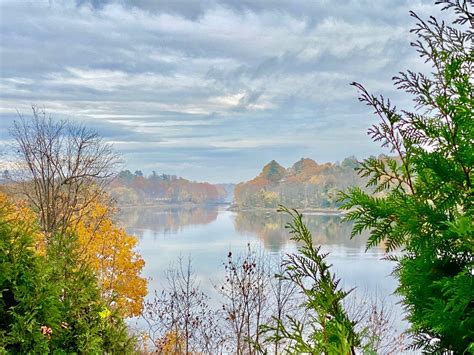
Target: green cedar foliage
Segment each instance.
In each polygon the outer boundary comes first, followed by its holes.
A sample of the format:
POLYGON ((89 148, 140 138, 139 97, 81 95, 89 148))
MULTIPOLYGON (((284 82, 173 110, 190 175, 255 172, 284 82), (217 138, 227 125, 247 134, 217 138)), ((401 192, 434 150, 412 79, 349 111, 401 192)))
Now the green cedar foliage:
POLYGON ((105 352, 120 353, 132 353, 135 345, 134 340, 127 333, 127 328, 123 320, 107 310, 100 294, 95 276, 88 268, 78 268, 74 236, 56 236, 48 246, 46 255, 40 255, 34 249, 34 228, 19 220, 12 220, 8 204, 1 204, 0 212, 0 353, 101 353, 105 352))
POLYGON ((60 238, 53 238, 48 248, 48 257, 52 265, 52 271, 50 277, 50 283, 61 285, 61 291, 60 296, 63 316, 62 321, 63 326, 59 336, 53 338, 52 346, 67 352, 96 353, 106 352, 119 353, 132 353, 135 344, 134 339, 127 334, 127 328, 123 320, 115 313, 110 311, 101 297, 96 278, 92 271, 83 263, 78 263, 77 241, 74 235, 67 235, 60 238))
POLYGON ((418 23, 412 31, 418 38, 413 45, 425 61, 432 65, 432 74, 425 74, 408 71, 393 78, 397 88, 414 96, 415 111, 398 110, 388 99, 371 95, 361 84, 353 83, 361 92, 360 101, 373 108, 381 121, 369 130, 372 139, 390 150, 397 158, 384 160, 366 159, 358 169, 361 176, 366 177, 377 193, 373 196, 357 188, 353 188, 341 194, 342 208, 348 210, 345 220, 355 222, 352 234, 354 236, 365 230, 371 231, 367 249, 383 242, 388 252, 402 248, 401 256, 391 258, 396 261, 395 275, 399 278, 398 292, 402 297, 414 339, 414 348, 422 348, 430 352, 474 352, 473 211, 472 173, 474 158, 474 104, 473 75, 474 71, 473 30, 474 15, 468 1, 444 0, 436 2, 442 4, 444 10, 452 10, 457 16, 450 26, 432 17, 426 22, 411 12, 418 23))
POLYGON ((283 342, 287 344, 287 351, 293 353, 326 354, 354 354, 357 349, 361 349, 361 336, 355 330, 356 323, 349 318, 343 307, 343 301, 350 292, 340 288, 339 281, 330 270, 331 265, 326 262, 327 254, 321 253, 320 247, 313 247, 312 234, 302 220, 302 214, 295 210, 290 210, 284 207, 280 207, 279 211, 288 213, 293 220, 286 225, 291 235, 291 239, 298 243, 298 253, 288 255, 283 264, 285 271, 283 275, 276 276, 293 282, 300 290, 304 297, 304 302, 302 306, 308 314, 305 320, 301 321, 294 317, 287 315, 286 325, 280 320, 275 318, 276 326, 263 326, 262 331, 270 336, 266 337, 267 342, 283 342))
POLYGON ((32 229, 20 222, 11 223, 7 218, 8 206, 0 206, 0 351, 5 350, 14 353, 21 353, 30 352, 41 353, 48 352, 49 346, 49 338, 41 332, 41 327, 46 325, 52 328, 53 333, 58 331, 61 317, 60 304, 58 295, 59 291, 57 285, 51 284, 48 279, 49 267, 43 258, 37 255, 33 248, 32 229))

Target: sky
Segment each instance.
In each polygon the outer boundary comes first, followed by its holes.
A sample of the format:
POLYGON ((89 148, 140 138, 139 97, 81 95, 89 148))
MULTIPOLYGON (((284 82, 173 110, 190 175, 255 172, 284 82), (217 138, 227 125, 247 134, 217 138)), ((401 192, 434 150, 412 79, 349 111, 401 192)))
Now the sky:
POLYGON ((415 0, 234 0, 169 0, 63 0, 0 0, 0 145, 7 146, 11 141, 8 131, 19 113, 28 118, 33 104, 42 107, 55 118, 66 118, 94 128, 120 152, 127 169, 179 175, 193 180, 216 182, 237 182, 254 178, 268 161, 274 159, 287 168, 302 157, 314 158, 317 162, 340 161, 351 154, 361 158, 383 151, 366 134, 367 128, 378 121, 370 109, 357 101, 357 90, 348 84, 354 81, 362 82, 371 92, 387 95, 402 106, 409 105, 409 98, 395 91, 391 78, 400 71, 426 69, 409 42, 415 38, 409 32, 415 23, 408 10, 413 10, 423 17, 440 13, 433 1, 415 0))

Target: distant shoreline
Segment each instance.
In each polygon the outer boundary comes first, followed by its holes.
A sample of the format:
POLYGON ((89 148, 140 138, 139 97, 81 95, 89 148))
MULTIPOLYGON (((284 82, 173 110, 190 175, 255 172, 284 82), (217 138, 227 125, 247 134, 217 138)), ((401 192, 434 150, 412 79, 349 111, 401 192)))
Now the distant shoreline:
MULTIPOLYGON (((157 203, 149 204, 121 205, 116 206, 120 209, 141 208, 187 208, 206 207, 204 208, 223 206, 228 206, 227 211, 236 212, 261 212, 276 213, 278 208, 264 208, 260 207, 244 208, 240 208, 232 204, 227 202, 215 203, 194 203, 186 202, 184 203, 173 203, 161 204, 157 203)), ((342 215, 346 214, 348 212, 332 208, 300 208, 302 209, 295 208, 300 212, 306 214, 310 214, 333 215, 333 216, 342 215)))
POLYGON ((227 202, 198 203, 185 202, 183 203, 144 203, 129 205, 117 205, 118 209, 139 208, 167 208, 186 207, 190 208, 195 207, 204 207, 221 206, 225 205, 229 206, 231 204, 227 202))
POLYGON ((165 208, 178 207, 208 207, 215 206, 230 205, 230 203, 228 202, 219 202, 199 203, 187 202, 184 202, 180 203, 142 203, 134 205, 117 205, 118 208, 126 208, 149 207, 161 207, 165 208))
MULTIPOLYGON (((294 208, 302 213, 306 213, 306 214, 310 213, 328 215, 343 215, 348 212, 336 209, 324 208, 294 208)), ((237 212, 250 212, 254 211, 267 212, 276 212, 278 208, 264 208, 260 207, 248 208, 239 208, 235 206, 231 206, 227 209, 230 211, 237 212)))

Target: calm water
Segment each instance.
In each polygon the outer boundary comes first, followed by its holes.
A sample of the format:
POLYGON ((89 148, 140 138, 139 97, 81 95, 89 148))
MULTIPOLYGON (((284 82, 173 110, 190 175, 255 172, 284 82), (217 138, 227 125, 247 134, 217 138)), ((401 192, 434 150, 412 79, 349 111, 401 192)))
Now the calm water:
MULTIPOLYGON (((230 250, 235 254, 245 249, 248 243, 274 256, 284 253, 295 251, 295 244, 290 240, 284 226, 288 219, 283 214, 260 212, 235 212, 227 211, 225 206, 215 207, 172 208, 130 208, 122 210, 121 219, 128 232, 139 237, 139 250, 146 262, 144 274, 149 280, 149 292, 162 289, 165 282, 165 274, 170 264, 177 261, 180 257, 191 258, 193 267, 203 289, 218 304, 218 296, 212 285, 218 284, 223 277, 222 263, 230 250)), ((396 281, 389 275, 393 266, 390 262, 380 259, 384 256, 382 249, 375 249, 365 252, 366 235, 350 240, 351 225, 341 223, 340 217, 311 214, 306 214, 304 219, 312 232, 315 243, 322 245, 323 250, 330 253, 328 257, 343 285, 348 288, 357 287, 358 293, 362 296, 369 294, 385 297, 389 304, 395 304, 397 300, 392 294, 396 286, 396 281)), ((402 316, 397 314, 397 327, 404 328, 402 316)), ((395 305, 395 312, 399 312, 399 307, 395 305)))

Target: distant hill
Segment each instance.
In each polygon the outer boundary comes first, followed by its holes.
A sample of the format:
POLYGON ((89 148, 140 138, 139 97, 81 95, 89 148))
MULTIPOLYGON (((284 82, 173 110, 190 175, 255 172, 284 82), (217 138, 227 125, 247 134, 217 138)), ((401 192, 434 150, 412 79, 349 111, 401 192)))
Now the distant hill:
POLYGON ((223 184, 216 185, 204 182, 196 182, 172 175, 159 175, 154 173, 146 178, 140 170, 133 173, 128 170, 124 170, 110 183, 110 191, 120 205, 166 204, 185 203, 201 204, 226 202, 233 189, 233 185, 223 184))
POLYGON ((339 205, 336 200, 338 191, 351 186, 365 186, 365 182, 359 177, 354 169, 358 166, 357 158, 351 157, 345 159, 340 163, 329 163, 319 164, 310 158, 302 158, 290 167, 286 169, 274 160, 265 165, 259 175, 252 180, 239 184, 235 187, 234 196, 235 203, 238 208, 275 208, 280 204, 296 208, 335 208, 339 205))

